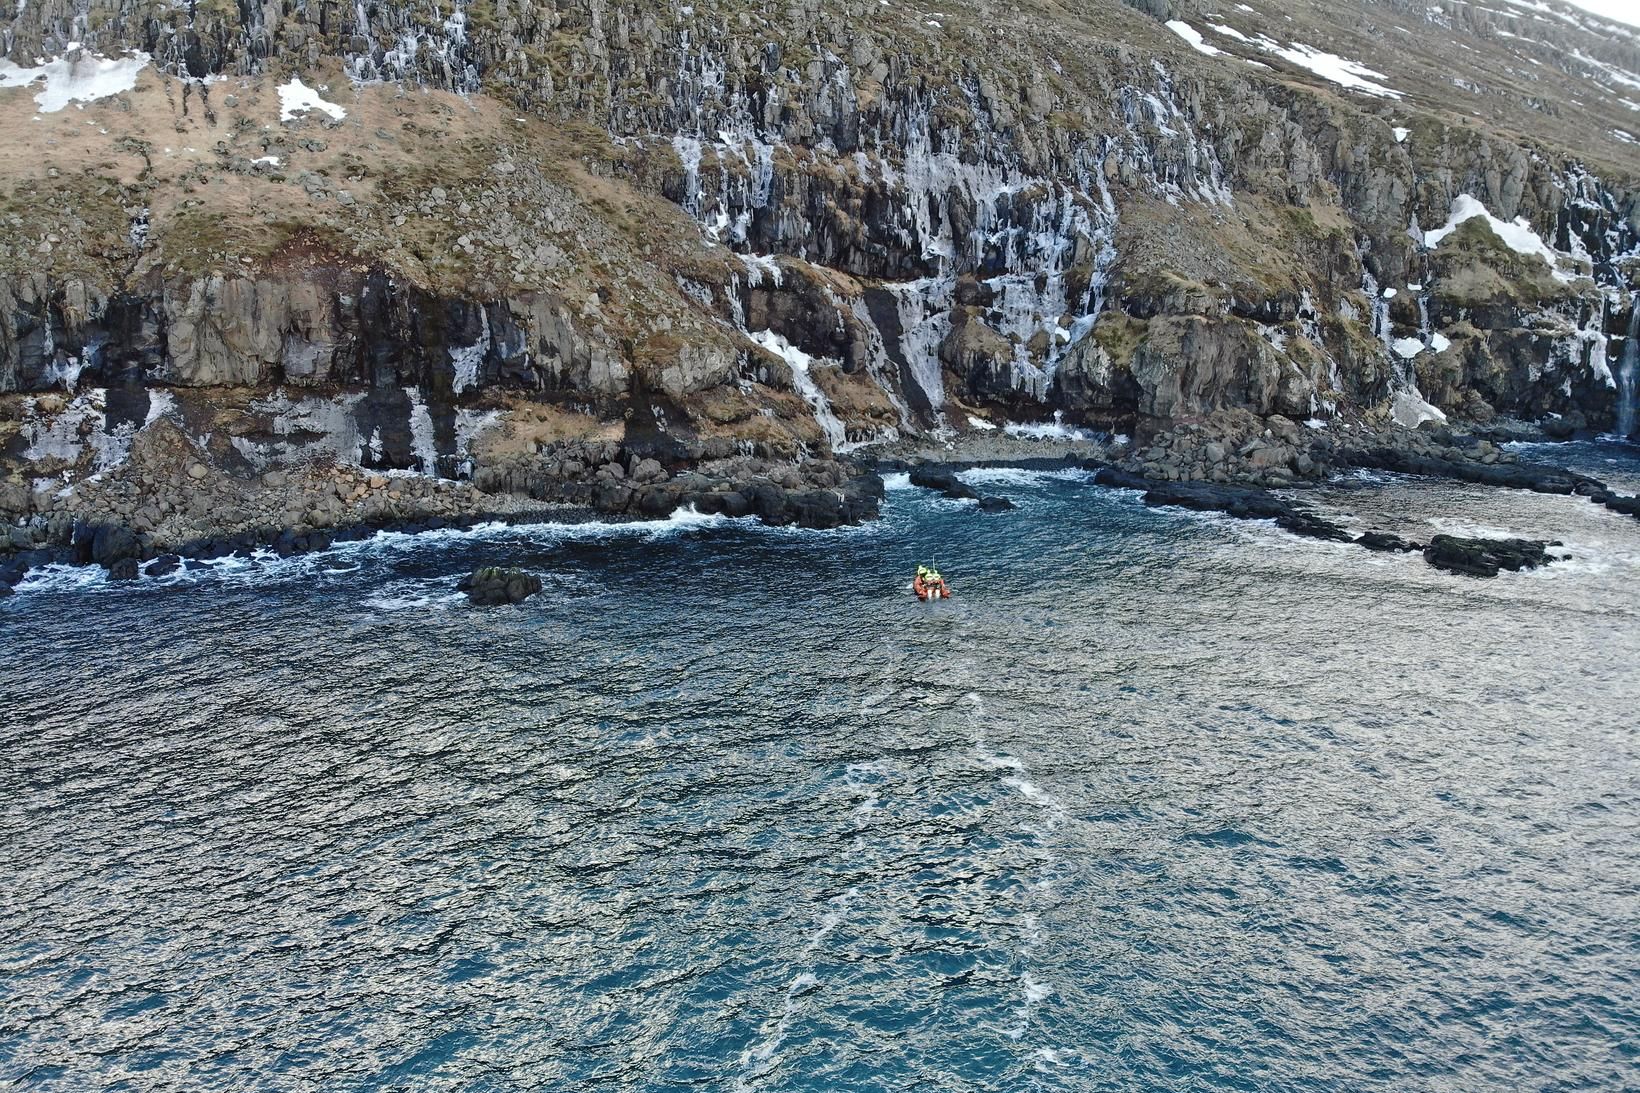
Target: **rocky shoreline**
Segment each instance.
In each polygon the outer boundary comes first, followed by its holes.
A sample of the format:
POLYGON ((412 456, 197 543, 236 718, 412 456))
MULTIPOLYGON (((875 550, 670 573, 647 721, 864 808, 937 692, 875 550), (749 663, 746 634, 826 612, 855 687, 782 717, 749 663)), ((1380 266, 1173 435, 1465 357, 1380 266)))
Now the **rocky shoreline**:
POLYGON ((1486 541, 1413 543, 1379 530, 1355 536, 1293 496, 1361 469, 1425 476, 1552 494, 1581 495, 1613 511, 1640 518, 1640 501, 1586 475, 1517 458, 1498 446, 1498 440, 1542 438, 1529 427, 1493 425, 1482 433, 1427 426, 1421 430, 1301 427, 1287 419, 1226 411, 1152 435, 1141 445, 1083 438, 1042 441, 980 436, 938 447, 912 443, 876 455, 786 462, 739 455, 690 459, 657 443, 567 440, 522 458, 491 460, 465 482, 316 461, 257 474, 224 465, 163 420, 138 434, 123 464, 62 489, 25 489, 16 481, 0 489, 6 524, 0 546, 0 596, 33 568, 51 564, 97 565, 119 580, 166 574, 203 560, 264 550, 280 557, 310 553, 386 531, 410 533, 469 528, 485 523, 658 520, 682 509, 822 530, 875 519, 883 496, 882 473, 909 472, 912 483, 994 513, 1014 507, 1006 497, 983 496, 957 476, 973 467, 1085 468, 1096 486, 1140 491, 1146 504, 1220 512, 1239 519, 1269 520, 1293 534, 1377 550, 1422 551, 1431 563, 1456 572, 1486 575, 1552 560, 1543 541, 1502 548, 1486 541))

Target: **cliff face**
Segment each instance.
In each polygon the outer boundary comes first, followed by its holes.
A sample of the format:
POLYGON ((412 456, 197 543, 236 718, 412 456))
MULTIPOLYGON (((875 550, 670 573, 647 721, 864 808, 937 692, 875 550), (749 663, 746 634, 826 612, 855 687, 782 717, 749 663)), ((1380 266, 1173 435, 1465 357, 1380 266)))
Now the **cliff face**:
POLYGON ((793 2, 772 18, 757 5, 592 3, 149 5, 84 1, 27 4, 6 29, 0 132, 11 146, 0 247, 0 392, 13 392, 0 440, 16 472, 95 467, 83 454, 160 414, 220 437, 257 468, 317 452, 374 466, 470 474, 485 430, 525 437, 526 408, 551 403, 595 433, 663 433, 689 459, 734 452, 787 457, 927 431, 1049 416, 1139 431, 1229 408, 1300 419, 1572 414, 1605 428, 1619 417, 1618 377, 1640 258, 1640 36, 1570 10, 1334 1, 1285 16, 1174 5, 948 5, 937 13, 897 4, 793 2), (109 417, 106 389, 160 391, 139 420, 109 417))

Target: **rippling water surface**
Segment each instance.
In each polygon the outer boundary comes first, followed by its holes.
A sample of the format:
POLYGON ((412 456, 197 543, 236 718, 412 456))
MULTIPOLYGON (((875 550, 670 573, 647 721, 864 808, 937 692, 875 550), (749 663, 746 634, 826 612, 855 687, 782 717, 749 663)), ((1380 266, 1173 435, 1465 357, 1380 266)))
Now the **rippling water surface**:
POLYGON ((998 517, 899 487, 878 526, 807 534, 701 519, 620 528, 500 529, 464 536, 382 539, 320 558, 226 566, 168 584, 104 585, 77 572, 37 576, 0 609, 0 1082, 24 1089, 493 1090, 1474 1090, 1635 1088, 1640 1072, 1640 524, 1577 500, 1402 480, 1328 491, 1323 502, 1373 525, 1560 537, 1572 558, 1545 571, 1478 581, 1437 573, 1418 559, 1298 540, 1264 525, 1152 509, 1072 475, 978 474, 1022 506, 998 517), (496 561, 538 567, 548 590, 520 607, 475 611, 448 591, 455 575, 496 561), (919 606, 904 582, 927 559, 954 580, 956 600, 919 606))

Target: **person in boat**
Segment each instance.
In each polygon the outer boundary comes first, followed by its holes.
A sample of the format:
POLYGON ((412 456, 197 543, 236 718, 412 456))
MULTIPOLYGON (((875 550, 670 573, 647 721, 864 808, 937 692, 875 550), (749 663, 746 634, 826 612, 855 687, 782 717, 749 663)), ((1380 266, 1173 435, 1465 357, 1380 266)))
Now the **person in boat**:
POLYGON ((920 597, 926 599, 931 591, 937 590, 942 598, 949 598, 950 590, 940 573, 934 568, 924 565, 919 565, 914 583, 914 589, 920 597))

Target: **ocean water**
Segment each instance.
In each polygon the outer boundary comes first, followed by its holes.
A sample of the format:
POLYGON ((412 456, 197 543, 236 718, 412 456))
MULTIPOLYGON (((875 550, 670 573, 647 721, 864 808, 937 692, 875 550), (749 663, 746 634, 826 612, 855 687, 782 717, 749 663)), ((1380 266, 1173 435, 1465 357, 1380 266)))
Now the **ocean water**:
POLYGON ((238 561, 162 582, 112 586, 80 570, 35 575, 0 611, 0 1086, 26 1090, 1619 1090, 1640 1081, 1640 524, 1577 500, 1385 477, 1346 480, 1319 500, 1374 527, 1526 534, 1562 539, 1570 561, 1486 582, 1438 573, 1419 559, 1297 539, 1264 524, 1143 507, 1133 494, 1090 487, 1080 473, 973 473, 1021 508, 993 517, 894 482, 880 524, 816 534, 696 517, 623 527, 508 529, 374 541, 315 558, 238 561), (474 611, 450 590, 457 575, 489 562, 540 570, 547 591, 519 607, 474 611), (939 564, 957 597, 920 605, 907 582, 919 561, 939 564))

